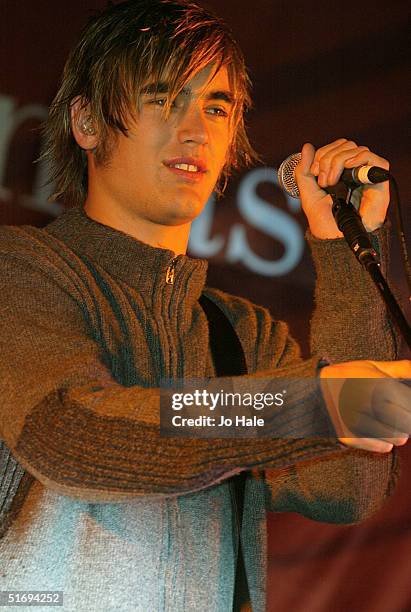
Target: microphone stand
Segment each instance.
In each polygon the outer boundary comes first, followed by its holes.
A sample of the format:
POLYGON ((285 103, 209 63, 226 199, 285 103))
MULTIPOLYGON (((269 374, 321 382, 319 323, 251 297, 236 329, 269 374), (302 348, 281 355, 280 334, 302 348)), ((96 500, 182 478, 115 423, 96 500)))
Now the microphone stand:
POLYGON ((332 211, 338 227, 343 234, 348 244, 360 263, 365 267, 376 285, 393 319, 397 325, 409 349, 411 349, 411 329, 405 317, 380 270, 380 264, 378 255, 371 243, 370 239, 359 214, 353 205, 350 201, 352 190, 349 189, 346 200, 341 197, 339 197, 337 193, 327 190, 330 194, 333 202, 332 211))

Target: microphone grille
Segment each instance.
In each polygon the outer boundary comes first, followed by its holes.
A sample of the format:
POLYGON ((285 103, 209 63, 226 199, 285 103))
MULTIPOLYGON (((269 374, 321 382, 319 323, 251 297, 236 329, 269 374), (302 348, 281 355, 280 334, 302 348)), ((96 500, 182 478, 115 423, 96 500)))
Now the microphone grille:
POLYGON ((296 167, 299 163, 301 159, 301 153, 294 153, 285 159, 281 164, 278 170, 278 178, 280 186, 283 190, 287 192, 290 196, 295 198, 299 198, 300 196, 299 190, 295 178, 294 171, 296 167))

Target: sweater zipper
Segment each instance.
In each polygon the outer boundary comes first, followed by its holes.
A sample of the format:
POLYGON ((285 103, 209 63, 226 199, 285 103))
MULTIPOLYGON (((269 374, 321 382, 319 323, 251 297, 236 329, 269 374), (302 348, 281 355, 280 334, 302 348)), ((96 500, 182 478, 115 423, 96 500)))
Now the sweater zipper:
POLYGON ((174 285, 175 275, 175 270, 177 262, 177 257, 176 257, 171 260, 171 261, 167 268, 166 273, 166 283, 170 285, 174 285))

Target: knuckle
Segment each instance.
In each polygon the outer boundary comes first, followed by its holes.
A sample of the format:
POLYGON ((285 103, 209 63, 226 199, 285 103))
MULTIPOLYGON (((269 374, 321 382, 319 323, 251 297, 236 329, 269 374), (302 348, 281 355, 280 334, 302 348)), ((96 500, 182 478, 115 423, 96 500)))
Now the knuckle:
POLYGON ((324 165, 328 165, 332 156, 332 155, 329 151, 328 153, 324 153, 324 154, 319 160, 320 166, 324 165))

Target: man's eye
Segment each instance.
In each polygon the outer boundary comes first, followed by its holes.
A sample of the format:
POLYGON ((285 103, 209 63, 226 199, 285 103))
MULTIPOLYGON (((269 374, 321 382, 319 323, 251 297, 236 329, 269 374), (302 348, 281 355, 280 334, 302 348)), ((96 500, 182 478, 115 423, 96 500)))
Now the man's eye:
POLYGON ((151 105, 152 104, 163 107, 165 106, 167 102, 167 98, 155 98, 150 101, 151 105))
MULTIPOLYGON (((169 98, 155 98, 149 101, 149 103, 155 106, 157 106, 163 108, 167 105, 168 99, 169 98)), ((182 105, 177 101, 179 100, 173 100, 172 102, 171 100, 170 108, 173 110, 180 107, 182 105)))
POLYGON ((220 107, 208 107, 206 110, 207 113, 220 117, 228 117, 228 113, 224 108, 220 107))

